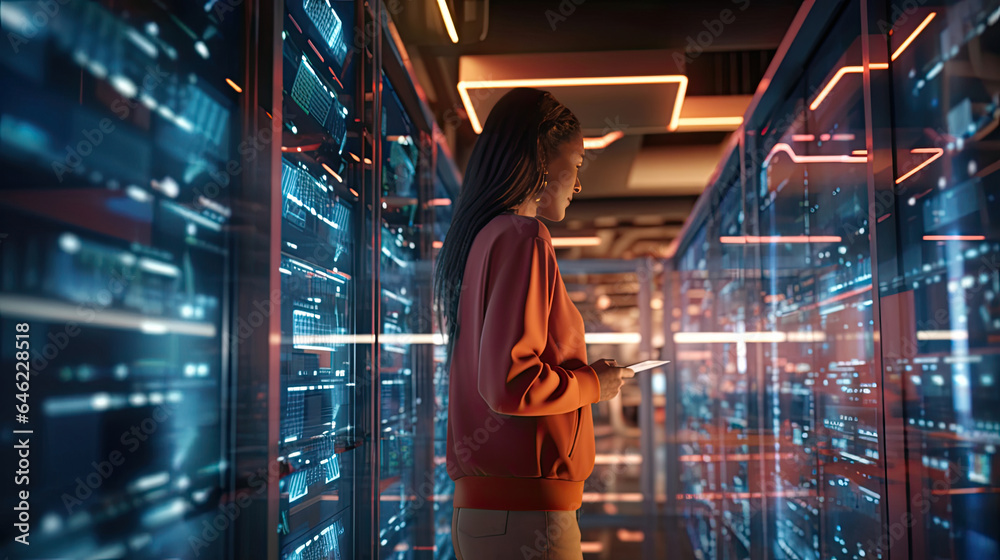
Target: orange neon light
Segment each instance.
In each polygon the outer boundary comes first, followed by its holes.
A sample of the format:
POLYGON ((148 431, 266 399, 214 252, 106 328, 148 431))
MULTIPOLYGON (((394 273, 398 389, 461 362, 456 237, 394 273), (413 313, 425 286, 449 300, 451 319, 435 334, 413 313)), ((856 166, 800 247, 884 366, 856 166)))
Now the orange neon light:
POLYGON ((644 532, 640 530, 635 531, 631 531, 627 529, 622 528, 617 531, 617 536, 619 541, 624 542, 642 542, 644 539, 644 532))
POLYGON ((433 198, 435 199, 430 199, 427 203, 428 206, 448 206, 452 204, 451 199, 445 198, 433 198))
POLYGON ((812 134, 792 134, 792 141, 814 141, 816 136, 812 134))
POLYGON ((728 117, 688 117, 678 119, 678 127, 709 126, 740 126, 743 122, 743 116, 730 116, 728 117))
POLYGON ((670 121, 666 128, 671 131, 676 130, 689 79, 683 75, 648 75, 646 76, 617 76, 595 77, 488 80, 459 81, 457 87, 464 106, 469 116, 470 122, 477 134, 482 132, 482 125, 467 90, 476 89, 530 87, 566 87, 596 85, 623 85, 669 83, 677 83, 679 88, 674 104, 670 121))
POLYGON ((439 8, 442 18, 448 33, 449 37, 453 43, 459 43, 459 38, 451 15, 446 0, 437 0, 437 4, 439 8))
MULTIPOLYGON (((830 92, 841 79, 847 74, 859 73, 863 72, 863 66, 845 66, 840 68, 831 80, 820 92, 815 99, 810 105, 810 110, 816 110, 830 92)), ((924 29, 935 16, 937 12, 931 12, 925 19, 910 35, 891 56, 892 61, 896 60, 902 53, 924 29)), ((874 70, 879 70, 888 69, 888 63, 873 63, 868 66, 874 70)))
POLYGON ((925 167, 943 155, 944 150, 941 148, 916 148, 910 150, 910 154, 925 153, 934 154, 933 156, 922 162, 913 169, 897 179, 894 183, 899 184, 925 167))
POLYGON ((791 147, 786 143, 778 143, 772 149, 764 161, 764 166, 767 166, 773 155, 779 151, 784 151, 789 155, 794 163, 866 163, 868 158, 849 155, 838 155, 824 156, 820 155, 814 156, 803 156, 797 155, 791 147))
POLYGON ((641 502, 643 499, 643 494, 638 492, 630 493, 610 493, 588 492, 584 492, 583 497, 583 502, 641 502))
POLYGON ((436 240, 432 242, 432 247, 437 249, 443 247, 443 241, 440 241, 436 240))
POLYGON ((610 132, 600 137, 590 137, 584 138, 584 149, 601 149, 605 148, 612 143, 624 137, 624 132, 619 130, 610 132))
POLYGON ((923 21, 896 50, 891 56, 891 61, 895 61, 902 53, 913 41, 927 26, 930 22, 936 16, 936 12, 931 12, 923 21))
POLYGON ((595 464, 642 464, 642 455, 620 454, 595 454, 595 464))
POLYGON ((360 162, 362 160, 357 155, 351 152, 349 152, 349 154, 356 162, 360 162))
POLYGON ((325 63, 324 59, 318 50, 311 41, 311 39, 307 39, 307 42, 312 49, 319 58, 321 62, 325 63))
POLYGON ((727 244, 758 244, 781 243, 837 243, 842 241, 841 236, 807 236, 801 235, 799 236, 724 236, 720 237, 720 242, 727 244))
MULTIPOLYGON (((815 99, 810 105, 810 110, 816 110, 825 99, 840 80, 844 76, 848 74, 863 73, 864 66, 845 66, 840 68, 830 81, 820 92, 815 99)), ((888 63, 874 63, 870 64, 870 69, 888 69, 888 63)))
POLYGON ((338 182, 343 183, 343 179, 325 163, 321 163, 322 167, 335 178, 338 182))
POLYGON ((295 152, 310 151, 318 149, 322 144, 317 143, 315 144, 311 144, 299 146, 281 146, 281 152, 295 152))
POLYGON ((349 188, 349 190, 355 197, 359 197, 359 193, 352 188, 349 188))
POLYGON ((243 92, 242 88, 235 83, 235 82, 228 78, 224 79, 236 92, 241 93, 243 92))
POLYGON ((344 86, 336 75, 334 71, 328 65, 328 69, 332 75, 332 76, 337 83, 340 87, 342 89, 344 89, 344 86))
POLYGON ((851 151, 852 155, 863 156, 867 156, 867 150, 865 149, 858 149, 860 150, 855 150, 851 151))
POLYGON ((925 235, 922 240, 929 241, 980 241, 985 240, 985 235, 925 235))
POLYGON ((710 462, 733 461, 754 461, 772 459, 784 460, 794 458, 795 454, 791 453, 770 454, 767 453, 763 454, 731 454, 727 455, 715 454, 696 454, 682 455, 678 457, 678 461, 683 462, 710 462))
POLYGON ((601 237, 591 236, 593 237, 552 237, 552 243, 553 247, 572 247, 595 246, 599 246, 601 243, 601 237))

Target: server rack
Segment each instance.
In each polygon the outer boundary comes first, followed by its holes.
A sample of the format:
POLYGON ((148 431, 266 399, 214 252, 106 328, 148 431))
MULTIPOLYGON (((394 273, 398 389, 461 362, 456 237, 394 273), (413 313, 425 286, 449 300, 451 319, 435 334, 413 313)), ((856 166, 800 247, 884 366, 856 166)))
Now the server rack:
POLYGON ((667 499, 673 511, 689 514, 688 531, 696 548, 707 558, 1000 558, 997 442, 995 350, 997 267, 990 265, 996 254, 996 128, 1000 96, 995 65, 1000 3, 973 1, 929 2, 903 7, 880 1, 807 2, 799 13, 745 119, 682 236, 665 285, 671 314, 664 318, 676 363, 676 414, 668 420, 678 437, 668 454, 677 487, 667 499))
POLYGON ((0 356, 10 376, 18 365, 17 395, 5 388, 6 403, 17 402, 21 416, 6 415, 3 421, 4 465, 22 464, 23 476, 4 478, 5 510, 20 505, 23 528, 3 524, 3 553, 18 558, 223 557, 231 547, 227 527, 247 503, 236 503, 228 450, 234 445, 228 416, 233 366, 231 309, 234 254, 231 231, 237 212, 236 198, 248 180, 244 165, 268 146, 269 136, 243 136, 246 104, 238 89, 247 85, 245 6, 220 13, 194 6, 135 2, 107 3, 68 1, 55 3, 3 2, 2 31, 13 42, 0 56, 4 84, 0 120, 4 180, 0 188, 0 270, 0 356))
POLYGON ((457 189, 433 191, 434 168, 449 168, 448 156, 431 144, 440 134, 418 92, 382 2, 292 0, 288 2, 210 2, 201 6, 68 1, 42 16, 33 2, 3 2, 3 31, 24 41, 1 56, 5 78, 2 112, 5 182, 2 188, 0 324, 7 341, 0 343, 4 364, 16 361, 18 324, 30 323, 34 377, 24 427, 5 420, 5 442, 18 427, 33 429, 32 552, 40 557, 217 558, 431 558, 435 547, 434 491, 421 490, 422 479, 434 480, 434 399, 430 277, 435 231, 457 189))

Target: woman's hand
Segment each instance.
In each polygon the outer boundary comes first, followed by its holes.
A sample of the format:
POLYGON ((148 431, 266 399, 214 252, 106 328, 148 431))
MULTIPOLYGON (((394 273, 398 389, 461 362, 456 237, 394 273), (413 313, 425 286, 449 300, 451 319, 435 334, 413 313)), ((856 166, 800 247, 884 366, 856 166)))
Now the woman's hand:
POLYGON ((610 400, 616 397, 624 383, 624 379, 633 377, 635 372, 631 369, 624 367, 619 367, 615 359, 602 359, 594 362, 590 365, 598 375, 601 395, 600 401, 610 400))

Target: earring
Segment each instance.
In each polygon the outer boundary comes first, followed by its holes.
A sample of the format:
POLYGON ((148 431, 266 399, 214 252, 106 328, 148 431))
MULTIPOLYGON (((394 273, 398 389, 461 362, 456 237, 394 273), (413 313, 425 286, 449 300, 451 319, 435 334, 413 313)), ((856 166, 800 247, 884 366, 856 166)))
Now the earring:
MULTIPOLYGON (((547 171, 543 171, 542 192, 546 188, 547 184, 547 171)), ((535 199, 536 203, 541 201, 541 194, 539 194, 539 197, 535 199)))

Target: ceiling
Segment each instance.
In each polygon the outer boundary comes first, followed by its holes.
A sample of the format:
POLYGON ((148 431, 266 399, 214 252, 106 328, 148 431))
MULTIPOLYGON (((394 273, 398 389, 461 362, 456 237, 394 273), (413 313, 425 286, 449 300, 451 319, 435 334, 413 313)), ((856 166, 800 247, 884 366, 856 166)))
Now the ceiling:
POLYGON ((619 129, 623 135, 603 148, 589 149, 580 176, 584 191, 576 196, 563 222, 548 225, 554 236, 600 237, 600 245, 560 249, 560 258, 634 258, 645 255, 664 255, 720 159, 724 145, 742 115, 801 2, 770 0, 685 0, 663 1, 615 0, 448 0, 459 41, 451 42, 436 0, 409 0, 386 4, 423 90, 460 169, 464 168, 481 123, 494 102, 518 80, 536 80, 527 85, 549 90, 580 117, 585 136, 594 140, 619 129), (634 78, 638 83, 609 83, 608 77, 659 75, 658 79, 634 78))

